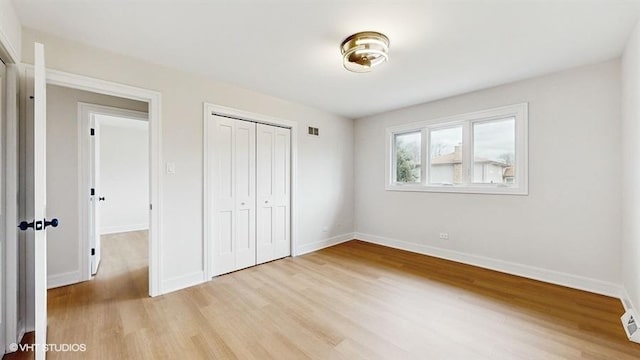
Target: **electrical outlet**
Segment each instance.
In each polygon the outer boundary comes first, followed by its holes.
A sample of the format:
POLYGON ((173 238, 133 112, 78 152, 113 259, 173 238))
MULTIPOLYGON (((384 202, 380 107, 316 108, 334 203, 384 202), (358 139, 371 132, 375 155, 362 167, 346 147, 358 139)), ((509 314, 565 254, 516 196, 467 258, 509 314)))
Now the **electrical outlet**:
POLYGON ((449 234, 447 233, 440 233, 439 236, 440 239, 443 240, 448 240, 449 238, 449 234))
POLYGON ((328 226, 324 226, 322 229, 323 232, 328 232, 329 230, 328 226))

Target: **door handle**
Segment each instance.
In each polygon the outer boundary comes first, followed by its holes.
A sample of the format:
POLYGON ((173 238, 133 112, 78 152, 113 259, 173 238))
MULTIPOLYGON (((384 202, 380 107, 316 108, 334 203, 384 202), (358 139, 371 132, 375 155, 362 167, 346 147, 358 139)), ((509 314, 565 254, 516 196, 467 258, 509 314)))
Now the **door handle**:
POLYGON ((44 219, 44 228, 46 229, 47 226, 51 226, 55 228, 56 227, 59 225, 59 220, 56 218, 54 218, 50 221, 46 221, 48 220, 44 219))
POLYGON ((33 228, 34 226, 35 221, 30 222, 22 221, 18 226, 19 229, 20 227, 20 230, 25 231, 29 228, 33 228))
POLYGON ((101 201, 105 201, 105 197, 99 197, 98 200, 101 201))
POLYGON ((25 231, 30 228, 34 229, 36 231, 42 230, 46 228, 48 226, 57 227, 59 224, 59 219, 55 218, 48 222, 45 218, 44 221, 35 221, 35 220, 31 222, 22 221, 17 227, 21 229, 19 230, 25 231))

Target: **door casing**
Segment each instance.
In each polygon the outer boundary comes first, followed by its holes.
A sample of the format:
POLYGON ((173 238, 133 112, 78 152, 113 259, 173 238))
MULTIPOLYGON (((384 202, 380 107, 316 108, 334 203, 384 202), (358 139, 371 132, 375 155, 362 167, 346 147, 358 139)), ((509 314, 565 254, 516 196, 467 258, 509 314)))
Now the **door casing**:
MULTIPOLYGON (((145 102, 149 104, 148 113, 149 129, 150 181, 150 193, 149 197, 150 205, 149 246, 149 296, 154 297, 171 290, 163 282, 161 276, 163 272, 162 251, 162 196, 162 181, 161 122, 162 97, 159 92, 70 73, 47 69, 47 84, 70 88, 107 95, 145 102)), ((27 330, 33 318, 27 312, 27 330)), ((34 67, 28 65, 22 65, 27 72, 34 67)), ((26 283, 28 289, 30 284, 26 283)))

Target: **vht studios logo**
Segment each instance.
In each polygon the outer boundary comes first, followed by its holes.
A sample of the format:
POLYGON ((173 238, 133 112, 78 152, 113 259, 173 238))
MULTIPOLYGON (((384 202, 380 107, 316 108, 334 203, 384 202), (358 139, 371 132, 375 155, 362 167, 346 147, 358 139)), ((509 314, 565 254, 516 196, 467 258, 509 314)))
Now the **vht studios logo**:
POLYGON ((46 352, 86 352, 86 344, 19 344, 13 343, 9 345, 9 350, 12 352, 19 351, 24 352, 35 351, 36 349, 40 349, 46 352))

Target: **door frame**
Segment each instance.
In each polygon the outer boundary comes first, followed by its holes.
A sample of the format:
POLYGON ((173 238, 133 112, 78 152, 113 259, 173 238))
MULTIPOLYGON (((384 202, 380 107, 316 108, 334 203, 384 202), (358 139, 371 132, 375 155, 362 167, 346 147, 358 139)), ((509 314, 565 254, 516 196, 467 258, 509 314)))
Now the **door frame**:
POLYGON ((204 129, 203 136, 204 140, 203 145, 203 180, 204 184, 203 225, 204 240, 203 247, 204 252, 203 256, 206 280, 213 278, 213 253, 213 225, 209 220, 210 214, 214 213, 215 205, 213 199, 213 188, 211 190, 209 172, 210 171, 208 150, 212 145, 214 140, 209 138, 208 134, 211 126, 213 125, 210 117, 214 114, 254 122, 283 127, 287 127, 291 129, 291 188, 291 205, 290 218, 291 234, 291 256, 297 256, 298 254, 296 243, 298 238, 297 233, 298 226, 297 222, 298 218, 297 209, 297 181, 298 169, 297 165, 298 153, 298 123, 294 121, 284 119, 205 102, 203 104, 203 117, 204 129))
MULTIPOLYGON (((81 276, 81 280, 84 281, 91 279, 92 275, 91 256, 90 252, 91 246, 91 231, 89 215, 90 214, 89 191, 91 187, 92 169, 90 129, 91 129, 91 115, 95 114, 111 116, 129 119, 132 121, 149 121, 149 113, 109 106, 100 105, 83 102, 78 102, 77 110, 78 122, 78 134, 79 186, 78 190, 80 215, 79 228, 80 239, 86 239, 82 242, 80 256, 81 276)), ((149 163, 149 171, 151 171, 151 163, 149 163)))
POLYGON ((24 333, 24 314, 20 314, 18 297, 20 284, 19 277, 19 234, 16 226, 19 221, 18 206, 19 198, 18 194, 19 188, 19 162, 18 155, 19 151, 18 110, 18 76, 19 70, 16 64, 7 64, 6 80, 8 85, 5 95, 14 100, 6 104, 6 124, 4 133, 5 145, 4 157, 5 185, 5 194, 4 198, 5 204, 5 256, 3 260, 5 287, 4 299, 5 303, 4 323, 6 328, 4 341, 6 346, 19 341, 24 333))
POLYGON ((5 306, 3 317, 5 329, 5 338, 0 339, 8 348, 9 344, 16 343, 21 339, 25 331, 24 324, 25 315, 20 313, 18 294, 20 285, 19 272, 18 230, 16 226, 19 222, 18 205, 19 200, 18 189, 19 164, 18 160, 19 148, 19 140, 18 125, 19 121, 18 106, 19 67, 20 55, 4 32, 0 30, 0 57, 4 62, 7 68, 6 78, 8 87, 3 95, 12 100, 6 103, 4 136, 5 144, 3 169, 0 169, 5 179, 5 207, 3 211, 5 215, 5 248, 4 257, 0 262, 4 274, 5 286, 5 292, 0 295, 5 306))
POLYGON ((149 181, 150 220, 149 227, 149 296, 154 297, 164 293, 161 276, 163 272, 162 253, 162 185, 161 166, 162 162, 161 141, 161 100, 162 96, 160 92, 145 89, 56 70, 47 69, 47 84, 54 85, 112 96, 141 101, 148 103, 149 141, 150 168, 149 181))

